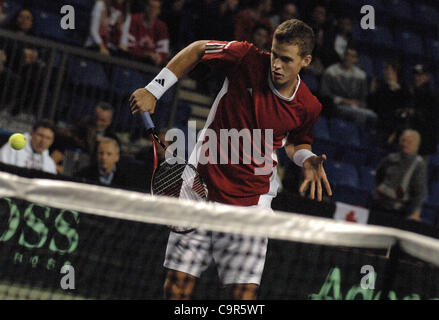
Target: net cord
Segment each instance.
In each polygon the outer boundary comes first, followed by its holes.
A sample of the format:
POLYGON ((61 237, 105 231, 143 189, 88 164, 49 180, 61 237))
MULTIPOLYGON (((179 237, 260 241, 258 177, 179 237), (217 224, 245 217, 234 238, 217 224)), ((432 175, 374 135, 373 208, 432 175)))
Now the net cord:
POLYGON ((0 171, 0 196, 17 198, 51 207, 77 211, 107 217, 156 224, 199 228, 213 231, 234 233, 322 245, 367 248, 387 248, 398 241, 403 251, 422 260, 439 266, 439 240, 411 232, 385 227, 358 224, 283 212, 264 209, 232 206, 217 203, 177 199, 168 197, 154 196, 143 193, 73 182, 45 179, 30 179, 0 171))

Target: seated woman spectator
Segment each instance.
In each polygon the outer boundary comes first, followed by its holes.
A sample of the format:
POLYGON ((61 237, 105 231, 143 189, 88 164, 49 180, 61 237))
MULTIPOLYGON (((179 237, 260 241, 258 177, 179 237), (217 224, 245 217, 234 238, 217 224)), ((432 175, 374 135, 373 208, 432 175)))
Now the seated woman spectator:
POLYGON ((130 19, 129 28, 125 29, 122 38, 122 42, 123 46, 127 47, 129 52, 135 57, 140 60, 157 66, 161 66, 167 61, 169 53, 169 43, 168 32, 166 24, 158 18, 161 12, 161 2, 157 0, 147 0, 145 6, 144 12, 135 14, 134 13, 130 19))
POLYGON ((252 34, 254 26, 258 24, 263 24, 267 26, 270 30, 270 42, 272 35, 273 29, 270 21, 268 15, 270 13, 272 5, 272 0, 251 0, 249 4, 249 8, 241 11, 235 16, 234 35, 234 39, 238 41, 252 41, 252 34))
MULTIPOLYGON (((3 44, 6 62, 5 65, 10 72, 12 81, 15 79, 26 79, 26 81, 18 81, 18 86, 15 87, 16 92, 21 93, 16 97, 12 97, 14 106, 12 113, 17 114, 29 113, 30 117, 35 113, 35 107, 41 88, 42 80, 45 75, 46 64, 42 58, 40 50, 31 44, 20 41, 7 41, 3 44)), ((12 19, 8 29, 18 34, 25 36, 34 36, 34 14, 29 8, 22 8, 12 19)))
POLYGON ((126 51, 128 49, 122 45, 122 34, 125 32, 124 29, 129 27, 130 3, 128 0, 97 0, 93 8, 90 29, 90 34, 87 39, 85 45, 88 48, 98 50, 101 54, 108 55, 120 52, 120 50, 126 51))
POLYGON ((418 152, 421 140, 420 134, 414 130, 408 129, 403 132, 400 138, 399 143, 400 151, 389 155, 381 161, 376 171, 374 198, 371 209, 386 212, 391 212, 399 215, 402 217, 418 221, 421 221, 421 211, 423 202, 427 193, 427 171, 426 164, 418 152))
MULTIPOLYGON (((6 51, 6 55, 9 62, 9 66, 15 71, 19 71, 20 67, 29 66, 33 65, 44 66, 44 62, 40 59, 38 50, 34 47, 28 44, 20 42, 13 43, 16 46, 8 46, 6 51)), ((30 9, 26 8, 22 8, 16 15, 12 20, 10 25, 8 29, 18 34, 34 36, 34 14, 30 9)))

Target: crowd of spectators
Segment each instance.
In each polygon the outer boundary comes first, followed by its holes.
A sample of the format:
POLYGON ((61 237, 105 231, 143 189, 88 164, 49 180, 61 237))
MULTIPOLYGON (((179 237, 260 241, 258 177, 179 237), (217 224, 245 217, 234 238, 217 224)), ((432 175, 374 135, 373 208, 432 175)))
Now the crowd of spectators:
MULTIPOLYGON (((420 60, 418 64, 408 64, 395 54, 383 64, 382 76, 368 73, 359 63, 363 48, 355 43, 353 34, 358 18, 343 9, 342 1, 334 0, 164 0, 90 0, 90 21, 88 31, 83 43, 84 47, 102 54, 133 59, 159 67, 165 65, 169 59, 181 49, 193 41, 202 39, 251 41, 260 49, 269 53, 273 32, 278 25, 287 19, 296 18, 302 19, 312 27, 316 36, 316 44, 311 65, 304 70, 304 82, 308 84, 306 75, 317 79, 317 86, 309 88, 323 102, 323 116, 341 118, 357 123, 360 127, 373 126, 385 133, 387 145, 396 148, 400 145, 401 133, 408 129, 414 129, 420 134, 417 152, 427 165, 429 157, 437 152, 439 102, 435 91, 431 85, 433 70, 427 61, 420 60), (403 75, 412 74, 411 80, 403 75)), ((120 145, 112 125, 114 112, 113 107, 105 103, 99 103, 94 114, 73 125, 55 132, 55 141, 50 150, 58 173, 66 173, 65 162, 70 159, 69 154, 78 150, 88 159, 84 164, 89 172, 93 171, 98 181, 110 181, 119 159, 120 145), (99 149, 110 149, 111 157, 112 161, 99 159, 99 149), (100 143, 101 137, 107 137, 106 143, 100 143)), ((21 45, 12 49, 0 44, 0 68, 0 84, 19 89, 20 80, 32 69, 42 70, 46 66, 37 47, 21 45), (4 78, 12 79, 5 83, 4 78)), ((3 9, 4 0, 0 0, 0 26, 20 34, 33 35, 34 19, 32 7, 24 5, 14 16, 9 16, 3 9)), ((207 94, 217 90, 200 86, 207 94)), ((38 91, 38 79, 33 79, 36 84, 33 88, 38 91)), ((150 158, 147 151, 141 158, 150 158)), ((118 177, 120 172, 113 176, 118 177)))

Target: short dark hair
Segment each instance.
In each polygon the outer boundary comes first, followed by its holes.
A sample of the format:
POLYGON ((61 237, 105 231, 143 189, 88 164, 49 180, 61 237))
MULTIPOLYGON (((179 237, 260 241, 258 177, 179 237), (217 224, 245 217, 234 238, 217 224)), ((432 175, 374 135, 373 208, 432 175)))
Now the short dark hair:
POLYGON ((299 47, 299 55, 302 57, 312 54, 314 48, 315 42, 315 37, 314 32, 312 28, 302 21, 297 19, 291 19, 284 22, 277 27, 274 33, 274 37, 278 42, 283 43, 294 44, 299 47))
POLYGON ((257 24, 253 27, 252 32, 253 35, 258 29, 264 29, 269 34, 271 33, 271 29, 266 25, 262 24, 257 24))
POLYGON ((111 110, 112 111, 114 112, 114 108, 113 107, 110 103, 102 101, 100 102, 96 105, 96 108, 99 107, 104 110, 107 111, 111 110))
POLYGON ((41 119, 37 121, 34 123, 32 130, 34 133, 37 129, 41 128, 45 128, 50 129, 55 135, 56 130, 56 126, 55 125, 51 120, 45 119, 41 119))

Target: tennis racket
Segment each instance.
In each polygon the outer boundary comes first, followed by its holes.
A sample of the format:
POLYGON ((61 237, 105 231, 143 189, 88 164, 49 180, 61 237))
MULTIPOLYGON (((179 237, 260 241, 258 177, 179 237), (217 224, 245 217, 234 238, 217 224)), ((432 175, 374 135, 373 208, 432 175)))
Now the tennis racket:
MULTIPOLYGON (((188 163, 183 159, 178 157, 174 154, 170 154, 166 147, 160 140, 155 131, 155 127, 149 113, 145 112, 142 115, 142 119, 149 135, 152 141, 153 150, 154 154, 153 173, 151 181, 151 194, 156 195, 160 195, 174 197, 182 199, 201 200, 207 201, 208 196, 208 190, 202 178, 194 166, 188 163), (164 149, 166 155, 165 159, 162 163, 158 164, 157 148, 157 144, 164 149)), ((194 228, 179 227, 173 226, 167 226, 173 231, 179 233, 188 233, 194 230, 194 228)))

